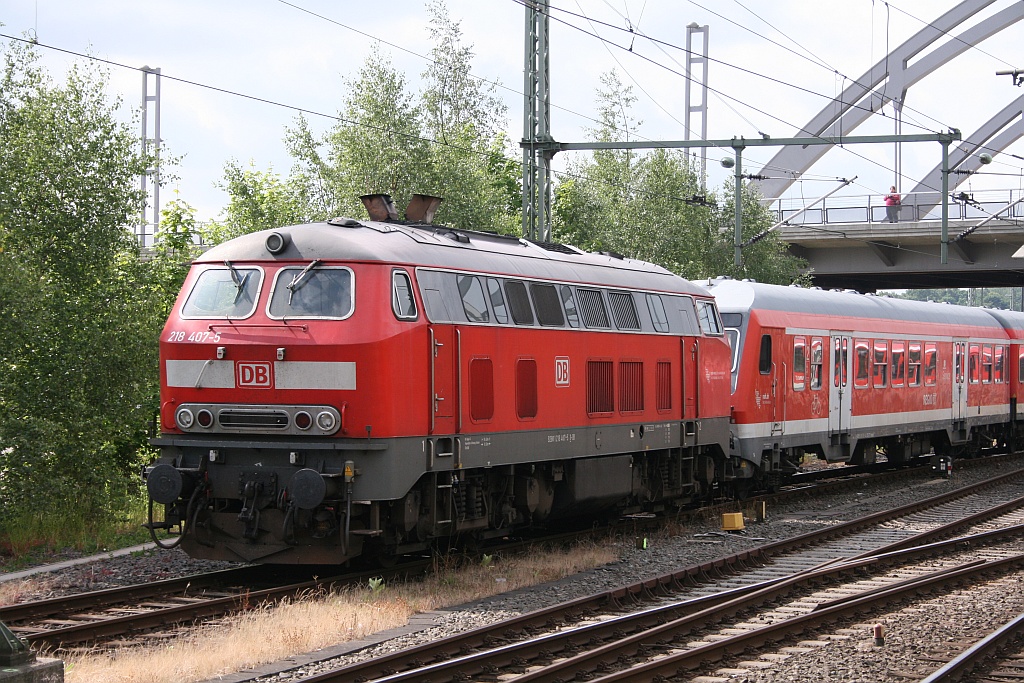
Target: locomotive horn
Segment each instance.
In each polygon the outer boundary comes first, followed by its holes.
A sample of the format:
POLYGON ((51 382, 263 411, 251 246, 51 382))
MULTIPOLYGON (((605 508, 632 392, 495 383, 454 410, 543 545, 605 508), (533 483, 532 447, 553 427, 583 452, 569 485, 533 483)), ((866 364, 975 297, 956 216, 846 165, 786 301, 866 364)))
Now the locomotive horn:
POLYGON ((406 220, 416 222, 431 223, 436 212, 443 198, 424 194, 414 194, 406 210, 406 220))
POLYGON ((369 215, 371 220, 376 221, 385 222, 389 220, 398 221, 399 217, 397 209, 394 204, 390 195, 386 194, 368 194, 360 197, 369 215))

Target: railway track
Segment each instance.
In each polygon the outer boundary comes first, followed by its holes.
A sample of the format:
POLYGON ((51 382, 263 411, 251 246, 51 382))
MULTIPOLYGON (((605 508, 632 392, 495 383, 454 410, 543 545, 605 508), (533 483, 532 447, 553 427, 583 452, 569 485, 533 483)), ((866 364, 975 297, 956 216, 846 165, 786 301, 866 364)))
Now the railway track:
MULTIPOLYGON (((219 617, 322 588, 327 585, 347 585, 363 583, 372 577, 390 577, 421 573, 429 567, 427 560, 415 559, 386 570, 376 569, 335 575, 333 570, 322 571, 329 578, 305 578, 296 582, 293 577, 283 577, 281 569, 268 566, 243 567, 206 574, 109 589, 8 606, 0 607, 0 620, 37 648, 60 649, 86 644, 114 644, 154 630, 162 631, 219 617)), ((882 471, 850 467, 828 472, 833 476, 816 475, 812 483, 800 483, 765 498, 775 500, 850 487, 863 487, 865 483, 907 476, 908 469, 882 471)), ((580 536, 577 532, 507 542, 500 547, 501 552, 514 552, 539 541, 551 543, 568 543, 580 536)), ((630 530, 661 523, 652 519, 631 519, 617 526, 613 531, 630 530)), ((718 506, 710 511, 735 509, 737 504, 733 500, 718 506)))
POLYGON ((495 680, 540 681, 649 681, 708 666, 712 662, 762 648, 825 624, 855 617, 917 594, 1001 571, 1024 569, 1024 553, 989 549, 990 544, 1024 535, 1022 472, 1014 472, 948 494, 752 550, 627 587, 527 614, 509 621, 304 679, 316 683, 339 681, 416 681, 495 680), (964 559, 962 550, 979 546, 987 547, 985 559, 964 559), (814 592, 818 583, 841 581, 846 585, 820 594, 814 592), (875 575, 869 586, 857 585, 868 572, 875 575), (688 642, 696 632, 708 640, 688 642), (1007 488, 1016 490, 1011 500, 1007 500, 1007 488))
POLYGON ((83 644, 100 644, 158 629, 163 630, 223 616, 328 587, 362 583, 373 577, 390 577, 425 571, 430 562, 419 560, 405 563, 388 570, 363 571, 294 580, 294 576, 285 578, 280 568, 268 566, 249 566, 198 575, 84 593, 0 607, 0 621, 36 648, 60 649, 83 644))
POLYGON ((1000 625, 991 632, 959 653, 954 653, 949 662, 927 676, 920 679, 920 683, 948 683, 967 680, 983 681, 987 683, 1018 681, 1024 676, 1024 613, 1006 623, 1000 625))

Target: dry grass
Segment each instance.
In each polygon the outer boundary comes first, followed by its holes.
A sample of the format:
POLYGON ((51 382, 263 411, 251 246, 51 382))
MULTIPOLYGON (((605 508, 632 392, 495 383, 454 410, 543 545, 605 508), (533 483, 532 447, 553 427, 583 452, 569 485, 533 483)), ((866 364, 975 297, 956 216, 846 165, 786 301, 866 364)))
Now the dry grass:
POLYGON ((5 606, 33 600, 43 599, 49 595, 51 590, 52 579, 45 577, 41 578, 28 578, 0 583, 0 606, 5 606))
POLYGON ((461 604, 503 592, 561 578, 618 559, 617 551, 611 545, 578 547, 570 551, 538 552, 457 569, 443 561, 423 582, 369 587, 312 595, 300 600, 272 607, 263 607, 214 625, 201 626, 160 646, 145 646, 108 654, 72 655, 66 661, 68 683, 102 682, 107 683, 188 683, 275 661, 291 655, 334 645, 405 624, 412 614, 461 604))

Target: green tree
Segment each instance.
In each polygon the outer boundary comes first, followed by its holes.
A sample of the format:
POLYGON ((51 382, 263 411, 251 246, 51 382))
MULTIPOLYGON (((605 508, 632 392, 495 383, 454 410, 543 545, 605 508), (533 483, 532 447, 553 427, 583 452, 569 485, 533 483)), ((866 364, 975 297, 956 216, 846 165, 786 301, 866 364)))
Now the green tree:
POLYGON ((503 131, 507 122, 507 107, 496 94, 496 86, 471 75, 473 47, 464 43, 460 22, 452 19, 443 1, 435 0, 428 5, 430 38, 434 44, 431 53, 431 62, 422 75, 425 86, 421 96, 424 136, 432 140, 426 182, 445 198, 437 219, 462 227, 511 232, 520 227, 519 212, 521 207, 520 166, 513 161, 510 147, 503 131))
POLYGON ((213 221, 201 231, 205 241, 215 244, 246 233, 309 221, 308 213, 311 204, 305 183, 298 177, 283 178, 271 170, 259 171, 251 163, 249 168, 244 168, 235 160, 230 160, 225 165, 223 182, 219 186, 229 194, 229 203, 221 220, 213 221))
POLYGON ((1006 310, 1020 310, 1020 292, 1019 288, 999 287, 991 288, 949 288, 909 290, 896 296, 912 300, 942 302, 965 306, 975 306, 1006 310))
POLYGON ((319 219, 342 215, 360 217, 366 214, 358 196, 373 193, 388 193, 399 208, 406 206, 413 193, 433 194, 445 198, 434 221, 470 228, 509 232, 518 230, 521 193, 519 187, 520 167, 503 132, 507 111, 492 86, 470 75, 473 49, 463 43, 460 23, 452 19, 442 1, 436 0, 427 6, 430 14, 431 63, 422 75, 424 87, 417 95, 386 54, 375 48, 354 77, 347 80, 339 122, 323 135, 316 134, 303 116, 286 133, 285 143, 295 162, 289 180, 272 179, 285 192, 267 193, 268 177, 242 176, 229 164, 224 185, 232 199, 226 216, 209 235, 214 241, 267 226, 282 215, 319 219), (239 210, 252 205, 254 196, 271 198, 270 206, 288 208, 280 213, 265 212, 259 221, 251 220, 253 211, 239 210))
POLYGON ((153 161, 140 155, 138 138, 118 117, 119 102, 106 97, 107 73, 93 66, 72 66, 63 84, 57 85, 40 67, 32 48, 12 46, 3 51, 4 70, 0 88, 0 534, 31 511, 59 515, 61 519, 78 520, 101 517, 123 504, 125 490, 134 486, 138 451, 156 403, 156 343, 160 322, 149 298, 148 276, 127 226, 136 221, 144 202, 137 179, 153 161))
POLYGON ((144 270, 148 289, 147 299, 153 303, 157 320, 164 320, 169 314, 194 259, 200 254, 200 244, 204 232, 195 218, 195 209, 179 198, 175 198, 161 210, 160 228, 155 236, 151 257, 144 270))
POLYGON ((355 216, 366 215, 358 196, 373 193, 389 193, 400 207, 405 205, 425 175, 429 157, 428 142, 422 135, 421 110, 407 87, 405 77, 394 68, 389 58, 375 48, 363 64, 358 78, 347 82, 348 90, 340 117, 344 119, 320 140, 313 134, 305 120, 300 118, 295 128, 289 130, 286 142, 297 163, 296 174, 308 183, 307 195, 315 202, 311 212, 321 218, 339 215, 355 216))

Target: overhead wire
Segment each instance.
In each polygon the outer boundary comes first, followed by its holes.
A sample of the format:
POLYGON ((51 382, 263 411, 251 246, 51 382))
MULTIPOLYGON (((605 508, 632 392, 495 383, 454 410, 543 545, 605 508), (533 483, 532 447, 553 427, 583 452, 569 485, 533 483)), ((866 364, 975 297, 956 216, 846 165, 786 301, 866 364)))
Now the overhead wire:
MULTIPOLYGON (((369 38, 369 39, 378 41, 383 44, 390 46, 422 59, 431 63, 437 63, 433 59, 428 56, 416 52, 405 47, 378 37, 334 19, 310 10, 287 0, 278 0, 280 3, 315 17, 369 38)), ((617 30, 627 30, 634 38, 637 34, 654 44, 659 45, 659 49, 668 56, 668 54, 661 45, 666 45, 685 52, 685 49, 667 42, 654 39, 639 31, 639 25, 634 26, 628 15, 628 6, 626 6, 627 13, 624 17, 627 22, 628 28, 626 29, 602 22, 597 22, 617 30)), ((680 123, 677 118, 673 115, 644 89, 640 83, 633 77, 619 60, 612 55, 615 60, 634 84, 657 106, 664 111, 674 120, 678 123, 680 123)), ((770 42, 799 56, 801 55, 758 33, 730 19, 708 9, 703 7, 698 3, 693 0, 690 0, 692 4, 702 8, 721 18, 734 24, 741 28, 750 32, 770 42)), ((480 82, 489 84, 493 86, 498 87, 518 95, 524 94, 513 88, 505 86, 498 81, 494 81, 471 75, 471 77, 480 81, 480 82)), ((736 110, 723 98, 728 96, 713 89, 710 89, 712 93, 722 101, 725 105, 731 109, 751 126, 757 128, 749 120, 736 110)), ((591 117, 561 106, 552 103, 552 107, 595 122, 604 124, 605 123, 591 117)), ((830 68, 838 74, 838 70, 833 69, 825 62, 795 41, 791 39, 794 43, 813 56, 814 60, 811 61, 826 68, 830 68)), ((623 49, 621 45, 606 40, 596 33, 596 29, 593 29, 591 35, 600 38, 611 55, 611 49, 607 46, 610 43, 621 49, 623 49)), ((589 22, 593 28, 594 22, 584 14, 581 7, 579 16, 589 22)), ((774 29, 776 28, 748 9, 744 7, 749 12, 768 25, 774 29)), ((621 16, 624 16, 606 0, 603 1, 615 12, 621 16)), ((924 130, 930 130, 928 127, 915 122, 915 125, 924 130)), ((884 166, 855 153, 855 154, 884 168, 884 166)), ((752 106, 740 100, 736 99, 737 102, 749 107, 752 106)), ((632 51, 632 45, 626 50, 636 55, 636 53, 632 51)), ((645 1, 644 8, 641 12, 641 18, 646 7, 646 0, 645 1)), ((520 0, 513 0, 519 4, 525 4, 520 0)), ((615 130, 619 130, 613 123, 611 127, 615 130)), ((825 98, 826 96, 819 93, 813 93, 825 98)), ((722 61, 722 64, 729 66, 734 66, 722 61)), ((639 134, 638 137, 649 139, 639 134)), ((737 3, 742 7, 744 6, 736 0, 737 3)), ((678 61, 672 58, 678 66, 678 61)), ((553 8, 549 6, 549 10, 559 8, 553 8)), ((793 173, 793 171, 789 169, 788 173, 793 173)), ((767 169, 770 170, 781 170, 779 169, 767 169)), ((935 119, 931 120, 941 123, 935 119)), ((684 66, 684 71, 688 71, 684 66)), ((810 131, 801 131, 805 133, 810 131)), ((566 25, 572 26, 570 23, 566 25)), ((676 73, 674 70, 668 69, 676 73)), ((633 134, 637 134, 635 130, 633 134)), ((783 172, 787 172, 786 170, 782 170, 783 172)), ((578 27, 573 27, 578 29, 578 27)), ((810 92, 814 91, 806 91, 810 92)), ((790 125, 794 124, 786 124, 790 125)), ((885 169, 889 170, 893 169, 885 169)))
MULTIPOLYGON (((422 54, 396 43, 384 39, 317 12, 311 10, 288 0, 277 0, 279 3, 339 27, 350 31, 374 41, 436 65, 438 62, 427 55, 422 54)), ((522 91, 510 86, 505 85, 499 81, 468 74, 469 77, 480 82, 509 92, 515 95, 524 96, 522 91)), ((552 103, 553 108, 596 123, 600 123, 600 121, 586 114, 552 103)))
POLYGON ((974 50, 1003 64, 1011 68, 1016 68, 1013 64, 984 50, 976 45, 966 41, 947 31, 936 26, 931 22, 923 20, 894 4, 889 2, 883 2, 888 7, 890 7, 912 19, 920 23, 933 29, 941 34, 946 36, 963 44, 969 49, 974 50))
MULTIPOLYGON (((592 30, 591 35, 599 39, 608 51, 610 55, 617 64, 622 68, 624 72, 627 76, 653 103, 664 111, 674 120, 678 123, 682 123, 674 116, 643 88, 641 84, 633 77, 625 67, 614 55, 611 51, 610 45, 624 49, 632 54, 636 54, 633 50, 633 44, 632 39, 629 48, 623 48, 623 46, 617 44, 604 38, 597 33, 597 29, 594 26, 594 22, 588 17, 584 13, 582 7, 580 7, 580 16, 586 20, 591 26, 592 30)), ((763 112, 752 106, 736 98, 731 98, 727 95, 718 91, 709 88, 714 94, 720 98, 727 98, 735 100, 738 103, 753 109, 758 112, 768 116, 783 123, 786 123, 779 118, 765 112, 763 112)), ((634 28, 633 24, 628 15, 628 6, 626 6, 627 13, 625 19, 626 17, 628 28, 624 30, 626 30, 635 38, 636 34, 647 39, 653 43, 664 42, 662 41, 656 41, 645 35, 638 30, 638 26, 634 28)), ((585 175, 578 174, 568 171, 551 171, 556 175, 565 177, 586 178, 585 175)), ((415 54, 417 54, 406 49, 383 40, 379 39, 347 26, 345 27, 355 31, 362 34, 378 40, 385 44, 391 45, 399 49, 415 54)), ((773 78, 765 76, 761 74, 757 74, 748 70, 744 69, 739 69, 742 71, 746 71, 756 76, 759 76, 768 80, 776 82, 785 85, 790 85, 788 84, 773 78)), ((769 23, 765 21, 760 17, 744 6, 737 0, 736 0, 737 4, 771 27, 777 31, 779 30, 769 23)), ((814 62, 817 59, 816 63, 826 68, 830 68, 825 62, 809 51, 807 51, 814 59, 810 61, 814 62)), ((924 254, 927 252, 919 252, 915 250, 911 250, 904 247, 899 246, 887 245, 893 248, 899 249, 910 252, 915 253, 924 254)), ((492 81, 488 81, 487 79, 480 79, 481 81, 493 84, 511 91, 516 93, 517 91, 492 81)), ((761 36, 761 37, 778 46, 784 49, 788 50, 794 54, 799 54, 791 50, 768 38, 761 36)), ((302 11, 309 11, 285 0, 278 0, 283 4, 289 5, 301 10, 302 11)), ((812 94, 820 96, 825 97, 825 96, 810 90, 802 88, 797 87, 797 89, 812 94)), ((590 118, 590 120, 595 120, 595 119, 581 115, 577 112, 573 112, 562 107, 558 107, 555 105, 551 105, 557 108, 579 115, 584 117, 582 118, 590 118)), ((614 186, 615 184, 605 180, 590 178, 586 179, 593 180, 597 180, 602 183, 606 185, 614 186)), ((682 198, 676 197, 670 197, 662 195, 660 196, 663 198, 673 199, 677 201, 686 201, 682 198)), ((916 125, 920 128, 925 130, 929 130, 927 126, 914 122, 913 126, 916 125)), ((672 69, 664 66, 665 65, 659 65, 668 70, 682 76, 686 77, 688 75, 680 74, 672 69)), ((582 30, 577 27, 572 25, 567 22, 561 22, 564 24, 573 28, 577 30, 582 30)), ((847 77, 843 75, 836 69, 832 69, 837 75, 841 76, 845 80, 847 77)), ((664 43, 676 49, 685 51, 685 48, 680 48, 669 43, 664 43)), ((931 117, 926 114, 923 114, 928 118, 942 125, 940 121, 931 117)), ((810 132, 798 127, 794 126, 795 127, 802 132, 810 134, 810 132)), ((888 60, 889 49, 888 48, 888 30, 887 33, 887 47, 886 51, 888 60)), ((434 61, 429 58, 422 55, 416 55, 429 61, 434 61)), ((733 66, 733 68, 739 68, 724 62, 719 62, 724 65, 729 66, 733 66)), ((740 117, 747 121, 748 125, 752 123, 740 114, 740 117)), ((866 160, 872 162, 874 161, 855 153, 858 156, 860 156, 866 160)), ((871 243, 871 240, 857 240, 866 243, 871 243)), ((648 195, 652 195, 655 193, 640 191, 648 195)), ((887 168, 884 165, 873 162, 883 168, 887 168)), ((513 0, 520 4, 524 3, 520 0, 513 0)), ((804 48, 794 41, 793 42, 806 51, 806 48, 804 48)), ((658 64, 658 63, 646 58, 644 58, 653 63, 658 64)), ((852 105, 853 108, 859 108, 859 105, 852 105)), ((328 19, 325 17, 321 17, 327 20, 333 22, 333 20, 328 19)), ((611 26, 616 29, 623 30, 618 27, 611 26)), ((322 16, 320 15, 316 15, 316 13, 308 12, 317 16, 322 16)), ((627 189, 636 190, 636 188, 625 188, 627 189)), ((888 10, 889 3, 885 3, 888 10)), ((711 12, 717 16, 722 16, 715 13, 711 12)), ((907 13, 910 17, 914 16, 907 13)), ((755 31, 755 35, 759 35, 755 31)), ((757 128, 757 126, 753 126, 751 127, 757 128)), ((844 234, 844 238, 848 237, 844 234)), ((644 6, 646 8, 646 1, 644 6)), ((643 13, 641 10, 641 17, 643 13)), ((747 28, 742 26, 741 26, 741 28, 747 28)), ((695 1, 693 4, 697 4, 695 1)), ((1010 173, 1005 175, 1011 175, 1010 173)), ((608 4, 606 0, 604 1, 608 4)), ((728 21, 732 21, 727 19, 726 19, 728 21)), ((343 26, 343 24, 338 24, 343 26)), ((582 31, 585 33, 587 31, 582 31)), ((836 98, 832 98, 833 100, 836 98)), ((781 31, 778 32, 782 33, 781 31)), ((628 136, 628 130, 627 133, 628 136)))
MULTIPOLYGON (((737 102, 787 126, 792 126, 802 132, 807 133, 809 137, 824 140, 820 135, 817 135, 801 127, 788 122, 776 116, 745 102, 724 93, 709 86, 705 86, 710 91, 718 92, 723 96, 737 102)), ((584 34, 600 40, 620 49, 625 49, 622 45, 596 34, 590 32, 585 29, 568 22, 552 17, 554 19, 560 23, 584 34)), ((888 171, 895 170, 875 160, 848 148, 844 148, 850 153, 873 165, 888 171)), ((685 75, 650 58, 633 51, 632 54, 643 60, 651 63, 678 76, 683 76, 685 75)), ((524 4, 525 0, 511 0, 519 4, 524 4)), ((821 97, 828 97, 811 91, 806 91, 821 97)), ((651 146, 653 148, 660 148, 656 143, 651 146)), ((666 145, 660 147, 663 148, 668 146, 666 145)), ((807 89, 797 88, 803 90, 807 89)))
MULTIPOLYGON (((669 42, 653 38, 640 31, 634 31, 635 34, 646 39, 661 49, 663 53, 664 53, 677 64, 679 64, 677 60, 676 60, 667 53, 662 46, 668 46, 679 51, 686 52, 686 49, 673 44, 669 42)), ((622 45, 594 33, 590 33, 580 27, 568 22, 555 18, 555 20, 576 30, 584 33, 613 46, 623 49, 622 45)), ((569 10, 562 8, 551 8, 553 9, 557 9, 561 12, 579 18, 584 18, 589 21, 594 21, 599 24, 620 31, 625 30, 620 27, 614 25, 607 22, 598 21, 582 15, 579 15, 569 10)), ((869 158, 849 148, 844 148, 847 152, 887 171, 893 172, 896 170, 875 160, 869 158)), ((637 56, 677 75, 682 75, 677 71, 658 62, 642 55, 639 55, 635 50, 630 53, 637 56)), ((797 172, 791 169, 787 169, 766 165, 765 164, 761 170, 765 170, 790 174, 795 176, 797 172)), ((736 98, 734 98, 712 88, 707 88, 713 93, 719 94, 755 110, 760 112, 757 108, 736 98)), ((766 115, 787 125, 793 126, 802 132, 806 133, 812 137, 819 137, 800 127, 784 121, 766 112, 761 112, 766 115)), ((918 122, 911 120, 909 123, 914 126, 926 131, 933 132, 932 129, 918 122)), ((737 24, 740 27, 766 40, 770 40, 770 39, 744 26, 737 24)), ((941 122, 934 118, 923 112, 917 112, 923 116, 941 124, 941 122)), ((849 78, 837 70, 826 67, 831 69, 838 77, 845 78, 849 78)), ((863 109, 866 111, 870 111, 862 106, 854 104, 849 108, 854 109, 863 109)), ((829 96, 818 93, 813 93, 813 91, 807 91, 806 89, 798 88, 824 98, 829 96)), ((709 60, 728 66, 734 66, 728 63, 718 60, 709 60)), ((1012 157, 1016 157, 1016 155, 1008 154, 1001 150, 992 150, 1012 157)), ((706 10, 703 6, 693 0, 689 0, 693 4, 706 10)), ((915 112, 914 108, 904 107, 905 111, 915 112)), ((763 75, 745 70, 746 71, 756 76, 763 77, 763 75)), ((512 0, 522 5, 523 0, 512 0)), ((722 16, 710 10, 707 10, 717 16, 722 16)), ((822 60, 818 60, 815 64, 820 64, 822 60)), ((775 80, 770 77, 764 77, 770 80, 775 80)), ((1010 168, 1018 168, 1011 164, 1010 168)), ((928 188, 937 191, 937 188, 932 188, 928 188)), ((612 11, 616 11, 614 7, 612 7, 612 11)), ((724 17, 722 18, 731 21, 724 17)), ((780 46, 786 49, 785 46, 780 46)), ((833 100, 834 102, 834 98, 829 98, 833 100)), ((862 84, 861 87, 865 87, 862 84)))
MULTIPOLYGON (((337 114, 331 114, 282 102, 268 98, 252 95, 161 72, 160 77, 167 80, 259 103, 286 109, 299 113, 335 121, 340 123, 402 138, 445 147, 491 159, 499 159, 509 162, 518 163, 518 159, 507 156, 500 152, 490 152, 465 147, 427 137, 415 135, 352 120, 337 114)), ((0 32, 0 37, 10 40, 122 69, 143 73, 145 69, 109 59, 47 44, 34 39, 28 39, 0 32)), ((614 186, 604 180, 577 173, 574 177, 614 186)), ((666 199, 684 201, 676 196, 651 194, 666 199)))
MULTIPOLYGON (((924 112, 919 112, 913 108, 904 106, 903 108, 904 112, 905 123, 909 123, 923 130, 931 131, 932 129, 916 120, 911 116, 906 116, 907 111, 912 114, 915 113, 919 114, 943 126, 942 122, 924 112)), ((732 23, 745 30, 757 36, 774 44, 779 45, 778 43, 757 32, 722 15, 707 8, 693 0, 689 1, 699 8, 704 9, 712 14, 732 23)), ((669 46, 680 51, 686 52, 685 48, 680 47, 669 42, 652 38, 641 32, 637 32, 638 35, 647 39, 653 44, 660 46, 669 46)), ((816 56, 810 61, 818 65, 824 65, 824 67, 829 69, 839 76, 848 79, 864 88, 865 86, 850 78, 842 74, 838 70, 833 68, 816 56)), ((782 169, 774 167, 766 167, 764 169, 783 172, 794 173, 794 171, 787 169, 782 169)), ((621 31, 622 29, 612 24, 608 24, 607 22, 599 22, 604 25, 621 31)), ((781 45, 779 46, 803 58, 808 59, 790 49, 781 45)), ((872 161, 875 164, 890 171, 895 170, 872 161)), ((853 105, 850 109, 866 109, 859 105, 853 105)), ((575 16, 575 13, 562 9, 561 11, 575 16)), ((857 156, 864 158, 863 155, 858 154, 850 150, 849 151, 857 156)), ((715 60, 720 63, 731 66, 727 62, 723 62, 720 60, 715 60)), ((889 48, 887 44, 886 54, 888 59, 889 48)), ((873 104, 867 111, 873 111, 873 104)), ((827 97, 827 96, 817 93, 820 97, 827 97)), ((810 53, 810 51, 801 46, 801 48, 810 53)), ((749 106, 739 100, 735 100, 747 106, 749 106)), ((1005 153, 1001 150, 995 150, 993 151, 1005 153)), ((869 91, 877 93, 877 91, 873 89, 869 91)), ((804 130, 801 132, 809 133, 809 131, 804 130)), ((792 41, 798 45, 800 44, 795 41, 792 41)), ((712 89, 713 93, 718 91, 712 89)), ((884 95, 880 94, 878 95, 881 97, 884 95)), ((1008 155, 1012 157, 1017 155, 1008 155)), ((662 52, 665 52, 662 47, 662 52)), ((786 125, 792 125, 791 123, 786 125)), ((750 123, 748 119, 748 124, 750 123)), ((577 30, 579 30, 577 26, 577 30)))

